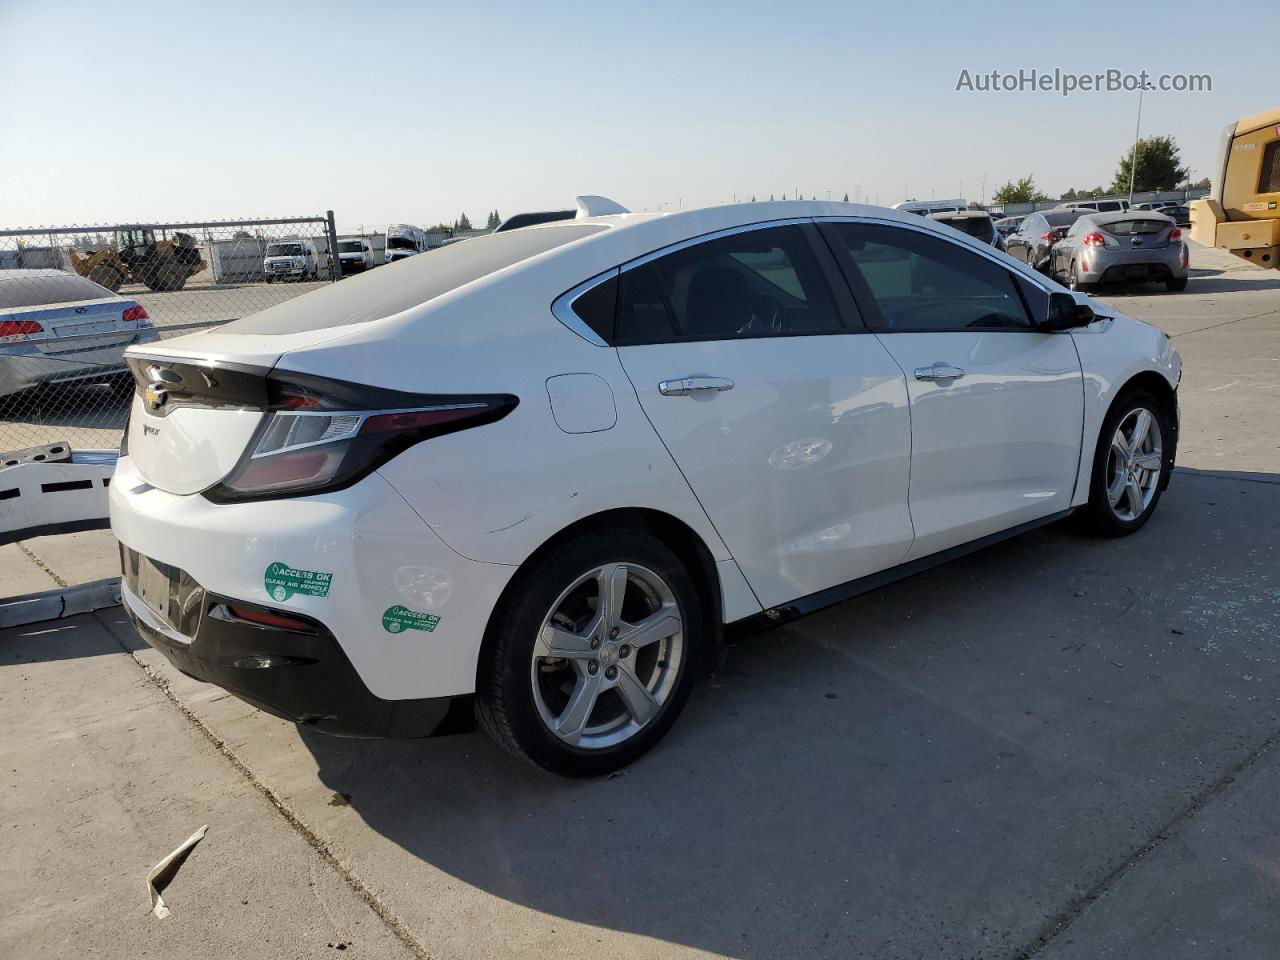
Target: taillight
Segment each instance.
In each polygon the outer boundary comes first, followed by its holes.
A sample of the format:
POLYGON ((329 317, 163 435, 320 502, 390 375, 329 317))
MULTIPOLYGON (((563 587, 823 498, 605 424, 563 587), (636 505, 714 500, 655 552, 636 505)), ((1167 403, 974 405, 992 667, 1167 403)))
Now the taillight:
POLYGON ((1168 238, 1168 242, 1180 242, 1182 239, 1182 232, 1180 228, 1175 227, 1170 232, 1168 238))
POLYGON ((1105 243, 1105 239, 1101 233, 1097 232, 1093 232, 1084 236, 1081 241, 1084 246, 1103 246, 1105 243))
POLYGON ((139 322, 150 319, 145 307, 139 305, 135 305, 124 310, 123 317, 124 322, 139 322))
POLYGON ((205 493, 209 499, 219 502, 310 494, 342 488, 354 483, 407 448, 427 439, 499 420, 516 407, 517 398, 507 395, 424 396, 369 389, 367 399, 358 396, 362 388, 349 384, 306 378, 306 384, 271 381, 272 402, 241 463, 218 485, 205 493))
POLYGON ((1040 234, 1040 239, 1044 242, 1048 243, 1054 241, 1054 234, 1050 232, 1040 234))
POLYGON ((43 332, 43 328, 38 322, 29 320, 0 320, 0 338, 31 335, 43 332))

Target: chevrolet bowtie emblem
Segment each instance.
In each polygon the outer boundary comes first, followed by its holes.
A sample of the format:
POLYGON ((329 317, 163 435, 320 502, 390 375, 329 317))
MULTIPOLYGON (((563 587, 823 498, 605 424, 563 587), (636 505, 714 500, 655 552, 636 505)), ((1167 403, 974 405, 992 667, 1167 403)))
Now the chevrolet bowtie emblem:
POLYGON ((143 395, 144 404, 147 409, 153 411, 157 411, 164 405, 167 395, 166 391, 158 385, 154 384, 148 384, 143 395))

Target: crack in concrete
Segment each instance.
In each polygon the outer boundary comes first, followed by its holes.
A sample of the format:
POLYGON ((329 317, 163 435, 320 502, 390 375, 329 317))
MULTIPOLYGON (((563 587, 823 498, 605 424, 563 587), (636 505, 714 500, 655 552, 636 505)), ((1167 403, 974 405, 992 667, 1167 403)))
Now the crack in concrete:
POLYGON ((52 570, 52 568, 36 554, 21 540, 16 543, 17 548, 24 554, 38 567, 49 576, 60 587, 68 587, 69 583, 52 570))
POLYGON ((1185 825, 1197 816, 1280 741, 1280 729, 1265 739, 1245 757, 1192 799, 1183 809, 1155 831, 1153 835, 1098 881, 1084 894, 1071 901, 1066 908, 1050 919, 1030 942, 1011 955, 1011 960, 1031 960, 1071 927, 1093 904, 1112 889, 1136 866, 1173 836, 1185 825))
POLYGON ((169 683, 139 657, 121 638, 111 622, 95 613, 94 617, 157 688, 277 811, 295 831, 299 833, 325 863, 331 867, 389 928, 396 937, 420 960, 432 960, 432 956, 397 915, 383 903, 368 883, 339 859, 329 842, 317 834, 273 789, 260 779, 236 754, 230 745, 215 733, 172 692, 169 683))
POLYGON ((1198 333, 1217 329, 1223 326, 1274 315, 1280 313, 1280 309, 1274 309, 1257 314, 1225 321, 1204 327, 1169 335, 1171 339, 1188 336, 1198 333))

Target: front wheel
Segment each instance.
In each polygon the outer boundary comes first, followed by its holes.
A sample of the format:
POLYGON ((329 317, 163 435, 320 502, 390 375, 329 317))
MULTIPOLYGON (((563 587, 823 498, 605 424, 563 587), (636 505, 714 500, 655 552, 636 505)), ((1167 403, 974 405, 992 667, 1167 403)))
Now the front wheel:
POLYGON ((680 559, 655 537, 634 530, 612 529, 583 534, 554 548, 516 582, 495 614, 477 681, 477 712, 482 726, 509 752, 558 774, 578 777, 601 776, 633 762, 656 744, 675 721, 689 694, 700 657, 703 614, 697 589, 680 559))
POLYGON ((1092 529, 1100 535, 1113 537, 1131 534, 1141 528, 1153 513, 1162 493, 1167 472, 1172 466, 1168 445, 1172 439, 1172 426, 1164 407, 1153 395, 1144 391, 1135 391, 1122 398, 1115 404, 1104 422, 1095 453, 1087 513, 1092 529))

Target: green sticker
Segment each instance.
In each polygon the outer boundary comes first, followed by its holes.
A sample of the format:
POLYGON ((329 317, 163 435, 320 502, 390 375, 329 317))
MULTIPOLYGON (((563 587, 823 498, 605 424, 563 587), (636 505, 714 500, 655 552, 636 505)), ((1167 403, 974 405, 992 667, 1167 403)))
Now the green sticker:
POLYGON ((391 633, 398 633, 408 629, 416 629, 432 633, 440 621, 440 617, 435 615, 413 611, 401 605, 397 605, 387 609, 382 616, 382 624, 385 630, 391 633))
POLYGON ((284 602, 295 594, 317 597, 327 597, 332 580, 332 573, 298 569, 277 562, 269 565, 264 574, 264 583, 268 595, 278 602, 284 602))

